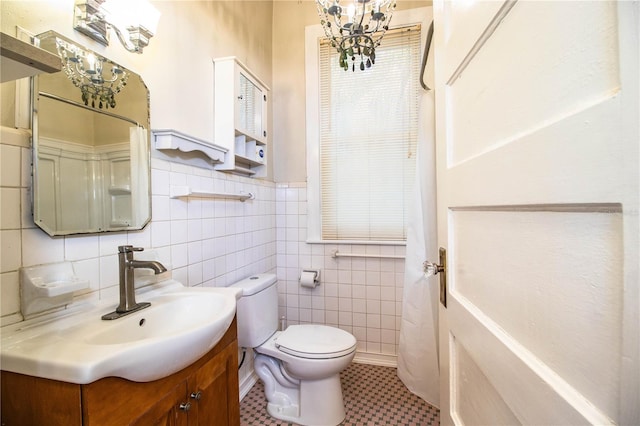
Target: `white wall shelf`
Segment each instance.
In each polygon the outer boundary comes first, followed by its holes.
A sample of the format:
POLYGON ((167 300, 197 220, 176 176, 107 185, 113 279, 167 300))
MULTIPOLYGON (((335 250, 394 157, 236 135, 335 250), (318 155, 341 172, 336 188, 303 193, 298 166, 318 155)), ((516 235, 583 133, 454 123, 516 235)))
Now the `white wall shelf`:
POLYGON ((243 202, 249 199, 255 199, 254 193, 228 193, 209 191, 194 189, 188 186, 170 185, 170 198, 192 197, 203 198, 210 198, 231 199, 238 200, 243 202))
POLYGON ((62 70, 62 63, 59 57, 45 50, 28 43, 5 33, 0 33, 0 51, 2 59, 0 62, 1 68, 0 76, 2 82, 10 81, 35 75, 41 73, 54 73, 62 70))
POLYGON ((210 158, 213 163, 224 163, 228 150, 224 147, 190 136, 175 130, 167 129, 152 130, 152 132, 155 148, 161 150, 178 150, 184 152, 200 151, 210 158))

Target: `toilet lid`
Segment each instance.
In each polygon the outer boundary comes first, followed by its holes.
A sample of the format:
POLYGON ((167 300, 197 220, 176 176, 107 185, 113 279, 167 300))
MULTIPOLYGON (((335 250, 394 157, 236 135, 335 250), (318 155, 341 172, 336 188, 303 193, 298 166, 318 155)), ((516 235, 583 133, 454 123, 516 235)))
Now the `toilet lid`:
POLYGON ((275 341, 276 347, 280 350, 291 355, 306 358, 324 359, 325 358, 334 358, 346 355, 354 351, 356 344, 356 340, 353 335, 343 330, 333 327, 321 325, 308 325, 294 325, 290 326, 277 337, 275 341))

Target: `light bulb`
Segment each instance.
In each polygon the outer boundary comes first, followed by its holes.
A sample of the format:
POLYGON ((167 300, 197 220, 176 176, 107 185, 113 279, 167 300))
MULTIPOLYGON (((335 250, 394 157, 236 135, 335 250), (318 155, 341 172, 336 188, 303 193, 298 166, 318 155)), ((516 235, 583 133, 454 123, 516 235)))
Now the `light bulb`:
POLYGON ((89 53, 87 56, 87 60, 89 68, 88 72, 91 73, 95 73, 96 58, 95 57, 93 53, 89 53))
POLYGON ((356 8, 354 3, 351 3, 347 8, 348 21, 349 23, 353 23, 354 16, 355 14, 355 10, 356 8))

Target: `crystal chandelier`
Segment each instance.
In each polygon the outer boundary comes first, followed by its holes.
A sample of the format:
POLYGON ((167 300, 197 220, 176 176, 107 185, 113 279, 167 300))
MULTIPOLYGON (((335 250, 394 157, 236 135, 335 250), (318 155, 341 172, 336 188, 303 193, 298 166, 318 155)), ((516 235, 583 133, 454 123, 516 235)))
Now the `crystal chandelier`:
POLYGON ((316 0, 317 9, 326 35, 332 45, 339 53, 339 66, 347 71, 351 60, 351 69, 355 72, 356 62, 360 62, 359 66, 360 70, 365 70, 375 63, 375 52, 389 26, 393 12, 396 6, 396 0, 352 0, 344 9, 339 0, 316 0))
POLYGON ((63 70, 71 82, 81 90, 82 100, 86 106, 90 104, 94 109, 96 105, 100 108, 115 108, 116 104, 115 95, 121 91, 126 84, 129 75, 126 70, 113 63, 107 59, 58 38, 56 42, 57 50, 62 60, 63 70), (106 64, 111 67, 110 72, 104 70, 106 64))

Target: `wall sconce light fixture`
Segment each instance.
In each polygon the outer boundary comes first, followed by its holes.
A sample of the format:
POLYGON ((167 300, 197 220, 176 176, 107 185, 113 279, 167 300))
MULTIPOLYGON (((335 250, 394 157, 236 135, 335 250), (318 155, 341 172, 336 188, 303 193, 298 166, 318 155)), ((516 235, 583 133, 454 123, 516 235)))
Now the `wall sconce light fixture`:
POLYGON ((109 45, 109 30, 113 29, 121 43, 129 52, 142 53, 144 48, 148 45, 156 30, 160 14, 147 0, 76 0, 74 10, 74 29, 105 45, 109 45))

